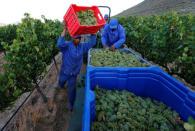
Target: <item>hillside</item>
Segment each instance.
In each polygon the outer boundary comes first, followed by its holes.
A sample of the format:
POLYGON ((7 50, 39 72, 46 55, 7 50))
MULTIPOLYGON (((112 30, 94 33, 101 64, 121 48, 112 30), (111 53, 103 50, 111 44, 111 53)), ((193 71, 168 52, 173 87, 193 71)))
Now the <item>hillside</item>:
POLYGON ((152 14, 161 14, 173 10, 177 11, 177 12, 182 14, 191 13, 195 14, 195 0, 144 0, 144 1, 137 5, 122 12, 116 15, 119 16, 137 15, 139 15, 144 16, 152 14))

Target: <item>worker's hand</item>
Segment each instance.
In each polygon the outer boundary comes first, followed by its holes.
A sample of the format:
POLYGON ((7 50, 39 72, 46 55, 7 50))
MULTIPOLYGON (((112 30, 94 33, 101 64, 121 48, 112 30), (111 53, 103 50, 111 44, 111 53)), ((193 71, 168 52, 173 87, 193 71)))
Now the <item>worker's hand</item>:
POLYGON ((65 20, 63 20, 62 25, 63 23, 64 30, 68 29, 67 28, 67 25, 65 20))
POLYGON ((64 28, 62 34, 61 32, 61 37, 65 37, 67 27, 66 22, 64 19, 62 23, 64 28))
POLYGON ((108 47, 105 43, 103 46, 103 50, 104 49, 108 47))
POLYGON ((113 44, 109 49, 109 50, 114 51, 116 48, 113 44))

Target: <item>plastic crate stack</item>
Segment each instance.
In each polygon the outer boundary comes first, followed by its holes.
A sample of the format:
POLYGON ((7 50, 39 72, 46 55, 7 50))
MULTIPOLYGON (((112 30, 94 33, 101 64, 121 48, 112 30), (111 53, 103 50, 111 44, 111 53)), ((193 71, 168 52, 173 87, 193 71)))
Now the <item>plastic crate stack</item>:
POLYGON ((93 88, 98 84, 100 88, 111 89, 126 90, 133 93, 138 96, 149 97, 156 100, 161 101, 174 110, 176 110, 184 121, 187 121, 188 117, 191 116, 195 118, 195 92, 191 91, 180 82, 166 73, 158 67, 151 64, 145 60, 129 49, 124 49, 133 54, 141 60, 145 62, 151 66, 147 67, 95 67, 90 64, 90 56, 91 58, 90 52, 92 49, 88 52, 88 63, 86 75, 85 96, 84 107, 83 122, 82 131, 90 131, 90 127, 91 121, 95 120, 95 94, 93 88))

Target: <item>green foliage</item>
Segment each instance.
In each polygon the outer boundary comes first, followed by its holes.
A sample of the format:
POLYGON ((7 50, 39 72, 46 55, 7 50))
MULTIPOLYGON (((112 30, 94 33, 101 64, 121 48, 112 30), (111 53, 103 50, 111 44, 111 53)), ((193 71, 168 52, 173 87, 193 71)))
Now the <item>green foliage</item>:
POLYGON ((149 98, 144 98, 137 96, 130 92, 124 91, 111 90, 107 90, 100 88, 96 85, 95 92, 95 120, 92 124, 91 129, 97 131, 109 130, 124 131, 132 130, 145 131, 143 130, 158 131, 156 130, 164 131, 171 130, 180 131, 184 130, 183 125, 183 121, 181 121, 177 112, 171 110, 171 109, 161 102, 156 101, 149 98))
POLYGON ((62 23, 56 20, 55 21, 49 20, 42 16, 43 22, 38 19, 31 18, 29 14, 25 13, 25 18, 22 19, 22 22, 17 25, 17 31, 16 29, 17 37, 13 41, 11 45, 6 42, 2 43, 7 53, 6 57, 4 58, 7 62, 3 66, 5 74, 1 76, 0 82, 2 87, 1 86, 0 96, 4 99, 0 99, 0 105, 4 107, 6 103, 10 102, 18 97, 21 93, 32 90, 34 88, 35 82, 40 79, 41 75, 47 74, 46 67, 51 61, 53 56, 55 56, 58 51, 56 44, 57 40, 60 35, 60 33, 63 29, 62 23), (7 90, 9 93, 8 98, 4 94, 7 90), (8 100, 5 100, 6 97, 8 100))
POLYGON ((93 66, 100 67, 148 67, 149 65, 145 63, 131 53, 127 53, 120 50, 110 51, 109 48, 107 48, 103 50, 100 49, 94 50, 91 51, 92 58, 91 56, 90 62, 93 66))
POLYGON ((94 16, 94 11, 89 9, 86 9, 86 11, 82 11, 82 10, 76 13, 76 15, 80 24, 83 25, 89 25, 87 26, 92 25, 97 25, 97 23, 98 25, 97 20, 94 16))
POLYGON ((16 37, 16 30, 17 26, 15 25, 11 25, 11 24, 6 26, 0 27, 0 51, 4 51, 3 50, 2 42, 4 42, 8 44, 9 45, 11 45, 13 41, 16 37))
POLYGON ((5 107, 11 104, 9 103, 14 100, 15 97, 13 93, 16 91, 14 90, 16 89, 12 88, 13 82, 12 80, 9 80, 10 75, 9 77, 6 71, 4 75, 1 75, 0 73, 0 108, 1 110, 5 107))
POLYGON ((195 53, 194 55, 195 49, 195 15, 179 15, 175 12, 170 12, 159 16, 155 15, 144 17, 137 16, 119 17, 119 23, 123 25, 126 31, 126 44, 130 47, 141 53, 143 57, 156 63, 166 68, 170 74, 176 74, 185 79, 185 80, 195 86, 195 53))
POLYGON ((187 131, 195 131, 195 122, 194 118, 190 117, 188 119, 188 123, 184 123, 184 127, 186 130, 187 131))

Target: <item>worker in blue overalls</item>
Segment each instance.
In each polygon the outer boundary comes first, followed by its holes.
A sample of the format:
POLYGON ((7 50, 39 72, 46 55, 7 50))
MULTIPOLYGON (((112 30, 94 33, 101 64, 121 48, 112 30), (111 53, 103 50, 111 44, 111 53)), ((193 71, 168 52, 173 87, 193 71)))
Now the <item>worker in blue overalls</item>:
POLYGON ((124 28, 118 23, 118 19, 114 18, 112 20, 111 18, 110 24, 108 24, 106 25, 102 34, 101 40, 102 42, 103 48, 109 47, 110 50, 113 51, 116 49, 121 47, 124 43, 126 39, 125 32, 124 28))
POLYGON ((105 13, 104 18, 106 22, 107 25, 108 23, 108 21, 109 17, 107 13, 106 15, 105 13))
POLYGON ((107 13, 106 15, 105 13, 104 18, 106 22, 106 23, 100 30, 98 35, 101 37, 103 31, 106 25, 108 24, 108 21, 109 17, 107 13))
POLYGON ((81 37, 80 35, 72 38, 72 41, 65 41, 66 26, 66 22, 65 21, 63 22, 64 28, 64 29, 60 36, 58 40, 57 45, 59 49, 62 53, 62 62, 61 69, 60 73, 58 86, 60 89, 63 88, 66 82, 67 81, 68 81, 69 95, 68 99, 69 97, 70 110, 72 113, 74 102, 75 102, 76 92, 76 78, 78 74, 79 74, 83 59, 83 54, 86 52, 96 44, 96 35, 93 35, 92 33, 90 41, 81 43, 81 37))

